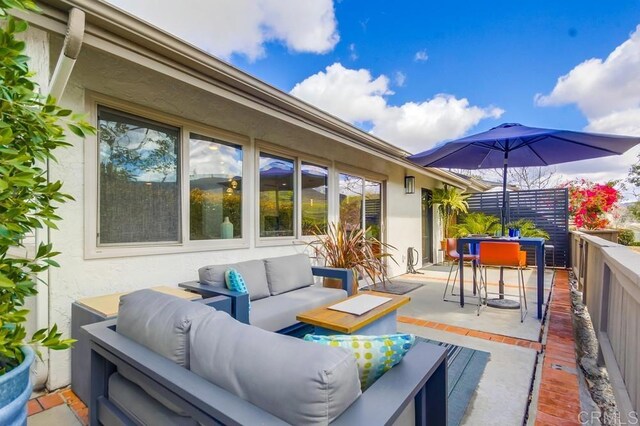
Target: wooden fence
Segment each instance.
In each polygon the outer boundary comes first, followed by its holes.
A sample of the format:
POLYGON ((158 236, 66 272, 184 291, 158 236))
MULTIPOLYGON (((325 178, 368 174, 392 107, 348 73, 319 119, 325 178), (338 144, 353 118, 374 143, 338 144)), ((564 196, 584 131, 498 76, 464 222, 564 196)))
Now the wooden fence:
MULTIPOLYGON (((555 257, 551 250, 547 252, 546 264, 565 268, 568 264, 569 249, 568 232, 569 219, 568 208, 568 190, 564 188, 547 189, 507 192, 507 222, 515 221, 519 219, 526 219, 532 221, 537 227, 546 231, 550 237, 548 244, 554 245, 555 257)), ((502 192, 488 192, 484 193, 473 194, 468 200, 470 212, 482 212, 500 217, 502 205, 502 192)), ((532 263, 534 259, 533 250, 529 256, 528 262, 532 263)))
POLYGON ((640 332, 640 255, 629 248, 593 235, 589 235, 578 231, 571 231, 571 266, 583 293, 583 299, 589 312, 598 339, 600 352, 600 363, 606 366, 612 383, 616 400, 621 417, 620 424, 634 424, 638 418, 637 413, 640 406, 640 332))

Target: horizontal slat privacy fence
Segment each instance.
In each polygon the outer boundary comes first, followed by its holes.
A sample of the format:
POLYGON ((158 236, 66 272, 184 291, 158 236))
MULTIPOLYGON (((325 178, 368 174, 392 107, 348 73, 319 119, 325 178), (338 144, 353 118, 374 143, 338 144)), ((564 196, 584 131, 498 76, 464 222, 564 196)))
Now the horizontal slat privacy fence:
MULTIPOLYGON (((555 262, 551 251, 547 252, 546 264, 565 268, 568 264, 569 247, 568 230, 569 221, 568 202, 568 190, 564 188, 554 188, 552 189, 545 189, 507 192, 507 222, 525 219, 532 221, 536 227, 543 229, 549 234, 550 240, 546 243, 555 246, 555 262)), ((502 204, 502 192, 486 192, 474 194, 468 198, 469 212, 481 212, 500 217, 502 204)), ((528 255, 528 262, 533 265, 535 256, 532 250, 528 255)))

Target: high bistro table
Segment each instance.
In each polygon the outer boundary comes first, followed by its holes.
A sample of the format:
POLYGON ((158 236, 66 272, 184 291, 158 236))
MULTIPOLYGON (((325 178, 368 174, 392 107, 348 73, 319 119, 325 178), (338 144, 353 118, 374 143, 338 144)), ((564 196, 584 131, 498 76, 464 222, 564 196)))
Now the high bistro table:
MULTIPOLYGON (((535 248, 535 253, 537 276, 537 315, 538 319, 542 319, 542 307, 544 299, 544 271, 545 267, 544 250, 545 241, 544 238, 527 237, 515 238, 502 238, 480 237, 466 237, 457 239, 457 251, 462 255, 465 244, 471 244, 483 242, 516 242, 523 246, 531 246, 535 248)), ((460 295, 460 306, 464 308, 464 263, 459 261, 460 295)), ((503 283, 501 280, 500 285, 500 293, 503 293, 503 283)))

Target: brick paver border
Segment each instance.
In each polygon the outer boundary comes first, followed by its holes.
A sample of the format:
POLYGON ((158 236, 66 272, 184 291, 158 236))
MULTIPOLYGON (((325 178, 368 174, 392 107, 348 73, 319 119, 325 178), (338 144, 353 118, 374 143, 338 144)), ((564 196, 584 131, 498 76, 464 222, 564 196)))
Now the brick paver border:
POLYGON ((28 416, 30 416, 63 404, 67 404, 82 425, 88 425, 88 409, 84 403, 76 396, 70 388, 63 388, 48 394, 28 400, 28 416))
POLYGON ((535 425, 580 425, 579 417, 581 409, 580 405, 575 343, 571 309, 569 274, 567 270, 557 270, 553 294, 549 309, 548 332, 544 354, 535 425))
POLYGON ((542 352, 542 345, 540 342, 506 336, 494 333, 480 331, 467 328, 454 326, 442 323, 424 320, 416 318, 404 316, 398 316, 397 318, 398 322, 436 329, 461 335, 508 344, 533 349, 538 352, 542 352))

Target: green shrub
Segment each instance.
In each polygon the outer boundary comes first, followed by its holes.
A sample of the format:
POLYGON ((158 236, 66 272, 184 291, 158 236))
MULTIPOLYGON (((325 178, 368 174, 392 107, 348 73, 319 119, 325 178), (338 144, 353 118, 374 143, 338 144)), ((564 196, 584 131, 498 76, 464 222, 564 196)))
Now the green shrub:
POLYGON ((620 229, 618 235, 618 243, 627 246, 632 245, 635 241, 635 235, 633 231, 629 229, 620 229))
POLYGON ((549 234, 544 230, 536 227, 532 221, 525 219, 520 219, 515 221, 514 221, 507 224, 507 228, 520 229, 520 237, 536 237, 543 238, 547 240, 550 238, 549 234))
POLYGON ((470 235, 493 235, 496 231, 500 231, 501 227, 501 223, 499 218, 492 215, 488 215, 484 213, 475 212, 473 213, 469 213, 463 216, 460 222, 452 227, 453 232, 456 237, 464 237, 470 235))

